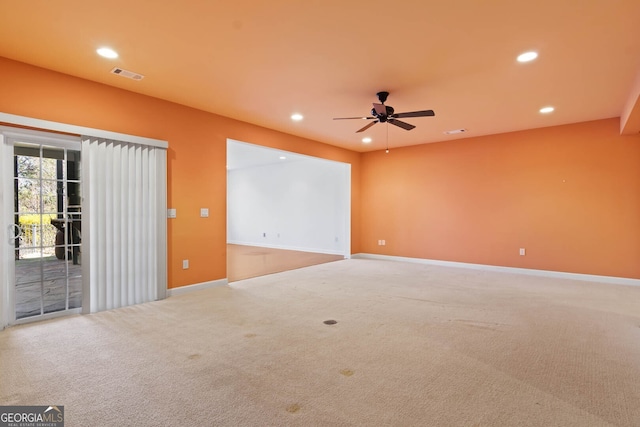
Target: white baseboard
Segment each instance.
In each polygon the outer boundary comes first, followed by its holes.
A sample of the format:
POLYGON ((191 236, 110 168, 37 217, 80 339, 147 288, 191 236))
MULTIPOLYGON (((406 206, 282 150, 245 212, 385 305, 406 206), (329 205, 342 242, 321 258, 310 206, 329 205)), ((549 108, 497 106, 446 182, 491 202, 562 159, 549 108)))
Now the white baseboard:
POLYGON ((355 259, 371 259, 406 262, 449 267, 473 269, 486 271, 521 274, 575 280, 632 286, 640 286, 640 279, 625 278, 619 277, 594 275, 531 269, 466 263, 415 258, 362 253, 351 255, 355 259))
POLYGON ((167 289, 167 297, 175 296, 184 294, 199 290, 228 285, 228 280, 226 279, 222 279, 206 282, 167 289))

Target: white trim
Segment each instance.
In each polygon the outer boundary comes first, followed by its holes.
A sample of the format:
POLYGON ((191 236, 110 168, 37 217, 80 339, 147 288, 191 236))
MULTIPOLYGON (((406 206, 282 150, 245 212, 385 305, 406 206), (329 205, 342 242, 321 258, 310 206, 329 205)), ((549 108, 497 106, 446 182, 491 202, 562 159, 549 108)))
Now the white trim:
POLYGON ((13 192, 13 172, 9 178, 8 174, 13 168, 13 152, 12 147, 5 143, 5 135, 0 130, 0 172, 0 205, 0 318, 0 331, 15 320, 15 313, 13 293, 13 287, 8 284, 13 283, 14 269, 14 265, 13 254, 11 253, 8 228, 12 222, 7 222, 12 217, 14 196, 13 192))
POLYGON ((74 134, 79 135, 88 135, 99 138, 122 141, 135 144, 151 146, 167 149, 169 145, 167 141, 124 134, 120 133, 91 128, 56 122, 27 117, 0 112, 0 122, 40 129, 74 134))
POLYGON ((352 255, 353 259, 367 259, 397 261, 439 266, 472 269, 496 272, 520 274, 563 279, 576 280, 630 286, 640 286, 640 279, 585 274, 520 268, 467 263, 404 257, 362 253, 352 255))
POLYGON ((5 135, 9 141, 16 143, 24 142, 45 145, 55 143, 56 147, 71 149, 80 151, 80 136, 63 135, 44 131, 40 131, 29 129, 14 128, 7 126, 0 126, 0 132, 5 135))
POLYGON ((176 296, 192 292, 215 287, 224 286, 228 286, 228 281, 226 278, 217 280, 205 282, 174 288, 167 289, 167 297, 176 296))

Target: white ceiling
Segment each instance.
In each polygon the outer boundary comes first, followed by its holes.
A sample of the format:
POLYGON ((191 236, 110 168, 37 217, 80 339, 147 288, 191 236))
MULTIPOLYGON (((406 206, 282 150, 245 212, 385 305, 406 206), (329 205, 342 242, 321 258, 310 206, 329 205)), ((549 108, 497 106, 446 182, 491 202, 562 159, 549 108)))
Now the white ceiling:
POLYGON ((424 0, 381 1, 289 0, 216 2, 205 0, 128 1, 123 0, 17 0, 0 2, 0 56, 174 102, 300 136, 359 151, 409 145, 620 116, 640 70, 640 0, 540 0, 529 2, 506 0, 462 0, 451 2, 424 0), (388 102, 398 112, 433 109, 437 116, 404 120, 418 126, 412 132, 379 123, 363 134, 354 133, 364 124, 358 120, 332 121, 334 117, 369 115, 376 91, 390 91, 388 102), (143 81, 134 81, 108 73, 115 66, 145 75, 143 81), (529 64, 516 63, 515 57, 526 50, 539 51, 539 59, 529 64), (111 60, 96 56, 96 48, 108 46, 120 52, 119 58, 111 60), (442 132, 465 127, 468 133, 449 137, 442 132), (557 109, 548 116, 537 112, 548 104, 557 109), (294 111, 306 117, 301 123, 289 120, 294 111), (369 146, 360 142, 363 135, 374 138, 369 146))

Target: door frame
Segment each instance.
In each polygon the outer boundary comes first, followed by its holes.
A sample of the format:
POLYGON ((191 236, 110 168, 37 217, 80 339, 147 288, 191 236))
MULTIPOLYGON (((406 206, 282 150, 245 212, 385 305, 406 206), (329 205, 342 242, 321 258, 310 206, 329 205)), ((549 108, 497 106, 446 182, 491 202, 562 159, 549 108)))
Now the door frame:
MULTIPOLYGON (((32 129, 42 130, 44 134, 48 136, 52 133, 61 139, 67 135, 72 138, 80 138, 84 136, 89 136, 106 139, 161 148, 167 150, 169 146, 168 141, 76 125, 0 112, 0 123, 9 124, 0 130, 0 164, 3 170, 8 161, 9 170, 13 171, 13 152, 7 158, 3 134, 4 130, 8 132, 25 132, 32 129)), ((7 257, 6 252, 9 245, 3 242, 8 238, 5 225, 6 215, 4 211, 0 211, 0 331, 9 325, 9 317, 15 317, 15 308, 8 310, 7 306, 9 299, 7 295, 6 277, 7 273, 7 257)), ((85 250, 83 262, 83 308, 82 313, 89 313, 87 300, 89 296, 89 254, 85 250)), ((13 187, 10 192, 6 192, 4 188, 7 184, 2 182, 2 177, 0 172, 0 210, 7 205, 13 207, 13 187)), ((166 285, 161 293, 163 299, 165 297, 167 281, 166 267, 168 260, 166 256, 167 247, 166 234, 163 241, 164 253, 162 262, 160 280, 166 285)), ((87 229, 83 235, 87 239, 89 230, 87 229)), ((87 180, 83 179, 84 187, 88 184, 87 180)), ((85 222, 89 216, 84 216, 85 222)))
MULTIPOLYGON (((13 251, 13 240, 8 229, 14 225, 14 173, 13 162, 15 142, 20 142, 47 145, 59 148, 66 148, 81 152, 81 138, 77 136, 66 135, 34 130, 0 126, 0 162, 2 173, 0 173, 0 205, 3 209, 0 213, 0 235, 2 239, 0 246, 0 303, 0 331, 5 326, 43 320, 82 312, 82 307, 44 314, 16 320, 15 305, 15 261, 13 251)), ((88 280, 83 273, 82 282, 83 293, 87 288, 88 280)))

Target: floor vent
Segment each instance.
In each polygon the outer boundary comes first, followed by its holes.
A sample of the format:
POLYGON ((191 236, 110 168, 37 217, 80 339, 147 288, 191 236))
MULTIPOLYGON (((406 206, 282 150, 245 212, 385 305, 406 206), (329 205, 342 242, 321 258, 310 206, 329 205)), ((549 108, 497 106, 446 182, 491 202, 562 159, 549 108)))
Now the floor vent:
POLYGON ((134 80, 138 81, 143 79, 144 77, 143 75, 126 70, 116 67, 111 70, 112 75, 113 74, 114 74, 134 80))

